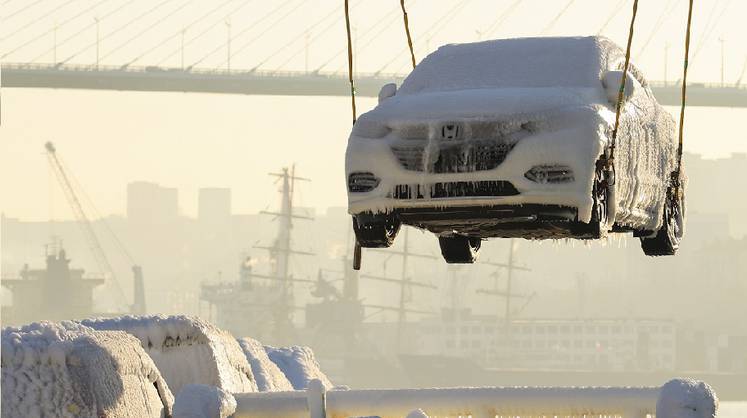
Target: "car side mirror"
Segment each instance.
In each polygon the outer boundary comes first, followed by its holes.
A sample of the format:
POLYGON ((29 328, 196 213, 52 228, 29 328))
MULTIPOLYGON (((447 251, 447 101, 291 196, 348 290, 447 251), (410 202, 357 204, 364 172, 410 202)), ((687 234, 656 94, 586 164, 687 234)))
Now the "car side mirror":
POLYGON ((381 87, 379 94, 378 95, 378 102, 380 103, 389 98, 395 96, 397 89, 397 85, 394 83, 389 83, 381 87))
MULTIPOLYGON (((612 71, 607 71, 602 79, 602 83, 605 89, 606 94, 609 104, 616 105, 618 98, 620 86, 623 74, 623 70, 616 70, 612 71)), ((628 72, 626 79, 624 101, 624 103, 636 94, 636 91, 642 89, 641 85, 631 72, 628 72)))

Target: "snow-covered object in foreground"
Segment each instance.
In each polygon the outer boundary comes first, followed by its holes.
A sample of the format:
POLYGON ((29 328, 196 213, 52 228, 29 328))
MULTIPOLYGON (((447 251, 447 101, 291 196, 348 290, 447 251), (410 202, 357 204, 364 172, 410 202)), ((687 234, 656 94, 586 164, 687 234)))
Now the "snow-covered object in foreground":
POLYGON ((290 391, 294 389, 287 377, 273 361, 271 361, 263 345, 258 341, 248 337, 238 339, 239 344, 251 366, 259 391, 290 391))
POLYGON ((308 347, 302 346, 297 346, 278 348, 267 346, 264 347, 270 360, 276 364, 285 375, 292 385, 295 390, 303 390, 307 388, 311 380, 318 379, 326 389, 331 389, 333 385, 325 374, 321 370, 312 350, 308 347))
POLYGON ((43 322, 31 324, 20 328, 5 328, 2 332, 2 417, 91 417, 154 418, 171 416, 172 395, 166 383, 153 362, 143 350, 137 340, 124 332, 108 331, 100 332, 72 322, 52 323, 43 322))
POLYGON ((232 394, 222 389, 212 386, 197 384, 189 384, 184 386, 177 396, 175 402, 173 411, 173 418, 227 418, 234 414, 237 404, 235 399, 232 394))
POLYGON ((417 409, 409 413, 406 418, 429 418, 427 414, 421 409, 417 409))
POLYGON ((173 392, 177 394, 185 384, 204 384, 218 387, 232 393, 257 391, 257 387, 251 368, 241 348, 232 335, 199 318, 186 316, 125 316, 116 318, 103 318, 83 320, 82 324, 101 330, 122 330, 138 338, 142 346, 153 360, 173 392))
POLYGON ((665 384, 662 388, 656 407, 656 418, 715 418, 717 415, 719 401, 713 389, 705 382, 688 379, 674 379, 665 384))
POLYGON ((659 105, 641 73, 631 65, 614 158, 614 173, 608 166, 616 104, 624 59, 623 50, 604 37, 510 39, 443 46, 427 57, 409 75, 395 94, 388 86, 376 108, 360 116, 350 135, 346 156, 349 205, 358 241, 363 247, 386 247, 392 244, 401 223, 427 229, 438 235, 444 257, 450 262, 473 262, 482 239, 496 237, 597 239, 611 231, 632 232, 641 237, 644 251, 651 256, 675 253, 683 230, 684 201, 670 193, 676 162, 677 141, 675 120, 659 105))

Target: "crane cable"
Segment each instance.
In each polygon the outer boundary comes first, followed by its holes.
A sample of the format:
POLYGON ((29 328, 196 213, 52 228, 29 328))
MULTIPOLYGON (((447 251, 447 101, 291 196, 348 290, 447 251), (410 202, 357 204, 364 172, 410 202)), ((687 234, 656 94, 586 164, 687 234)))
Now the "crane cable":
POLYGON ((412 64, 413 70, 416 66, 416 59, 414 53, 412 40, 410 31, 409 26, 408 16, 405 5, 405 0, 400 0, 401 10, 402 8, 404 26, 407 38, 407 41, 411 57, 412 64))
POLYGON ((672 178, 675 188, 674 198, 679 199, 681 186, 681 175, 684 135, 684 125, 687 94, 687 79, 689 63, 689 55, 691 36, 692 16, 694 0, 689 0, 689 5, 688 16, 685 40, 685 52, 683 68, 683 75, 681 101, 681 105, 679 131, 679 140, 677 156, 677 166, 676 171, 672 174, 672 178))
POLYGON ((353 51, 351 33, 349 10, 349 0, 344 0, 344 6, 347 40, 348 64, 348 72, 351 96, 352 112, 352 122, 355 124, 357 117, 355 97, 355 89, 353 75, 353 51))
POLYGON ((625 94, 625 87, 627 83, 628 72, 630 64, 631 50, 632 42, 634 35, 634 31, 638 8, 638 4, 639 0, 634 0, 632 17, 630 25, 629 33, 626 50, 625 60, 616 105, 615 123, 612 134, 612 139, 608 157, 607 157, 605 162, 608 169, 611 169, 614 174, 614 153, 616 146, 618 132, 625 94))

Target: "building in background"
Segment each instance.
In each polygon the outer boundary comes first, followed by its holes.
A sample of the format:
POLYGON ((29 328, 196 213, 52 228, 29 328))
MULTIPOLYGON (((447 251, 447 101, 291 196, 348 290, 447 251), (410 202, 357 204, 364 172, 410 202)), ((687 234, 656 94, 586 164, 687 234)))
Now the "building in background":
POLYGON ((127 185, 127 217, 128 221, 141 225, 148 225, 171 224, 176 221, 179 215, 178 204, 178 192, 176 188, 171 188, 163 187, 155 183, 139 181, 130 183, 127 185))

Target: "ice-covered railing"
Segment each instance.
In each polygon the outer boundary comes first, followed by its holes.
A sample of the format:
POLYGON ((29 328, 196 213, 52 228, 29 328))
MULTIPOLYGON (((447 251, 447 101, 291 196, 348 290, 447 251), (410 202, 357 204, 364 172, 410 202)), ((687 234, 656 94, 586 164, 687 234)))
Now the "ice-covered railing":
POLYGON ((427 416, 487 418, 504 417, 611 417, 634 418, 654 417, 659 418, 712 418, 716 416, 718 401, 714 393, 708 385, 702 382, 678 379, 669 382, 662 387, 620 388, 503 388, 499 387, 391 390, 325 390, 321 382, 314 381, 306 391, 234 394, 236 405, 232 418, 336 418, 359 417, 401 418, 409 416, 415 411, 422 410, 427 416))

